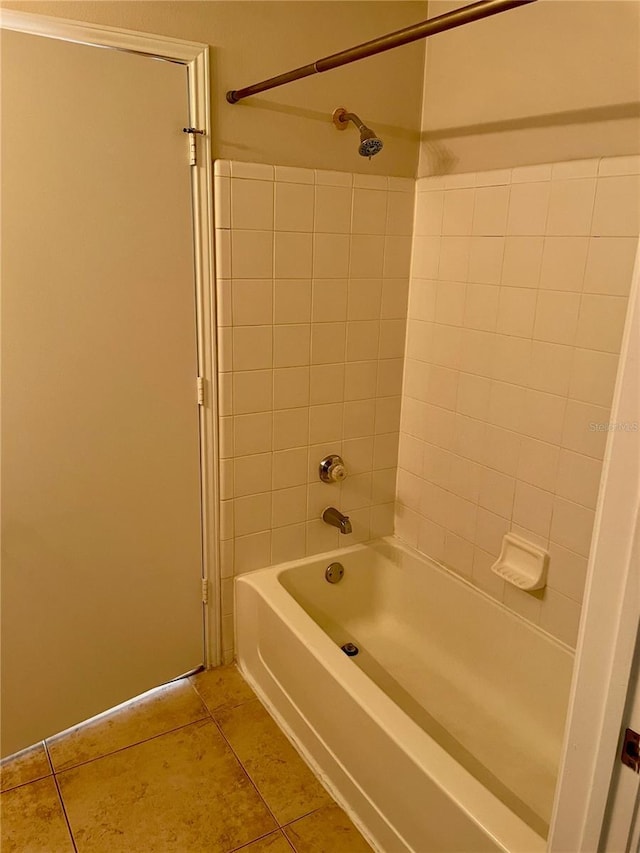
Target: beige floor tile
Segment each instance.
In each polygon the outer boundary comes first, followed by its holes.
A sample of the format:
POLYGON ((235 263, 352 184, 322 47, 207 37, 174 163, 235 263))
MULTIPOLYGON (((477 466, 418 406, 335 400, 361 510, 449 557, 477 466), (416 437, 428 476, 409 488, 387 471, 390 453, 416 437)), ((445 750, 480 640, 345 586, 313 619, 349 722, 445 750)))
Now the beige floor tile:
POLYGON ((0 848, 3 853, 73 853, 73 847, 53 776, 15 788, 0 795, 0 848))
POLYGON ((138 850, 147 853, 203 853, 225 853, 275 830, 276 824, 212 720, 198 722, 59 774, 58 779, 65 807, 79 853, 131 853, 138 850))
POLYGON ((239 672, 235 664, 230 664, 199 673, 189 678, 211 712, 221 708, 234 707, 248 701, 255 699, 255 694, 239 672))
POLYGON ((40 743, 13 756, 8 757, 0 762, 0 791, 5 791, 45 777, 53 773, 43 743, 40 743))
POLYGON ((47 743, 55 772, 67 769, 178 728, 207 717, 208 712, 187 678, 172 683, 120 709, 49 739, 47 743))
POLYGON ((257 699, 234 708, 219 711, 216 717, 224 734, 281 825, 289 822, 327 803, 332 803, 331 798, 312 773, 257 699))
POLYGON ((237 853, 293 853, 292 848, 280 830, 267 836, 237 850, 237 853))
POLYGON ((286 827, 284 831, 298 853, 371 853, 372 849, 341 808, 334 804, 322 808, 312 814, 298 820, 286 827))

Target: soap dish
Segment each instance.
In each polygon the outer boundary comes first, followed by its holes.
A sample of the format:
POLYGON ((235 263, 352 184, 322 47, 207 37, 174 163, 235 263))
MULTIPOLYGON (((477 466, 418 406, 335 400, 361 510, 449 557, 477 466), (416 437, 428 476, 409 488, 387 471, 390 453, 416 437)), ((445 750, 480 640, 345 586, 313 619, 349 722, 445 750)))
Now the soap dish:
POLYGON ((534 590, 543 588, 546 584, 546 580, 549 556, 546 550, 512 533, 504 534, 501 552, 497 562, 491 567, 493 572, 518 588, 525 590, 534 590))

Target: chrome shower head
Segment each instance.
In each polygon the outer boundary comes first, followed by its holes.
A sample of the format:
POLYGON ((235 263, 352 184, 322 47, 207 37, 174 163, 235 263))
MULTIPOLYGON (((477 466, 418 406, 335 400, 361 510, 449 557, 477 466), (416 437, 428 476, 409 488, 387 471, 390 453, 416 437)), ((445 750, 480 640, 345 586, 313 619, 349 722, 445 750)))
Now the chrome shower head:
POLYGON ((338 129, 343 130, 347 128, 349 121, 352 121, 360 131, 360 138, 359 155, 370 158, 381 151, 383 147, 383 141, 376 136, 375 132, 366 126, 356 114, 347 112, 346 108, 337 108, 333 114, 333 122, 338 129))

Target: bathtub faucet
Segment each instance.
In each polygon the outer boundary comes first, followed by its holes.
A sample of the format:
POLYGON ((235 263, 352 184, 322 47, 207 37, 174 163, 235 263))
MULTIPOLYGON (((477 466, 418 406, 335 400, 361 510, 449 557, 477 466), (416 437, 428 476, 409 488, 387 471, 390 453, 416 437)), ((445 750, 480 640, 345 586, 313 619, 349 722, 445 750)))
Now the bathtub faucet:
POLYGON ((350 534, 352 531, 352 526, 348 516, 346 516, 333 507, 327 507, 322 514, 322 520, 328 524, 337 527, 342 534, 350 534))

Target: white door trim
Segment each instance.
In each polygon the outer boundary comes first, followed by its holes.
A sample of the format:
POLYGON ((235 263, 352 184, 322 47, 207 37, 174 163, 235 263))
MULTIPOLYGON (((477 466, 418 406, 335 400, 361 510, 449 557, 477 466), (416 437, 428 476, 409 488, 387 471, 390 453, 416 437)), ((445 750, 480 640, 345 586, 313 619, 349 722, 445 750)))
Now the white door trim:
MULTIPOLYGON (((640 432, 619 430, 609 431, 597 509, 569 708, 568 720, 548 849, 554 853, 573 851, 588 853, 599 850, 614 766, 618 758, 619 739, 630 677, 640 616, 640 573, 634 558, 634 541, 637 546, 640 498, 640 432)), ((637 254, 611 415, 611 424, 640 423, 640 248, 637 254)))
MULTIPOLYGON (((197 309, 198 370, 205 383, 204 405, 200 406, 200 442, 203 574, 207 583, 208 603, 205 607, 205 665, 214 666, 221 662, 220 580, 218 552, 218 498, 219 490, 217 470, 217 372, 215 338, 215 283, 214 271, 211 131, 209 64, 209 47, 203 44, 108 27, 8 10, 0 10, 0 28, 56 39, 126 51, 174 61, 186 65, 189 84, 189 125, 205 131, 205 135, 197 137, 198 163, 191 168, 194 240, 195 278, 197 309)), ((189 141, 185 134, 185 153, 189 141)))

